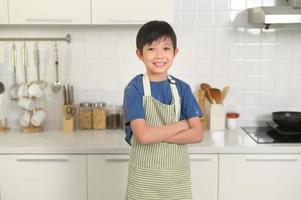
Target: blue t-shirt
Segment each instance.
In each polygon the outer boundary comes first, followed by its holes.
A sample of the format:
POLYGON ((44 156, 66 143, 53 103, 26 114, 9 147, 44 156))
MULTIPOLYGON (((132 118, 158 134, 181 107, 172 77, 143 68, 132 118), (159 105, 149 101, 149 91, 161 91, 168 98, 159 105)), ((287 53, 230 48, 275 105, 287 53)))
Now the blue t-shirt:
MULTIPOLYGON (((145 119, 145 112, 143 106, 143 98, 144 94, 143 83, 143 74, 139 74, 130 81, 126 87, 124 93, 123 105, 124 111, 126 140, 130 145, 130 141, 132 134, 132 130, 130 126, 130 121, 136 119, 145 119)), ((173 78, 176 82, 176 86, 181 100, 181 107, 180 120, 188 119, 194 117, 201 117, 202 113, 199 107, 197 102, 192 93, 191 89, 189 85, 183 81, 172 76, 172 80, 173 78)), ((172 101, 172 96, 169 79, 157 82, 150 81, 151 91, 151 95, 156 99, 162 103, 170 105, 172 101)))

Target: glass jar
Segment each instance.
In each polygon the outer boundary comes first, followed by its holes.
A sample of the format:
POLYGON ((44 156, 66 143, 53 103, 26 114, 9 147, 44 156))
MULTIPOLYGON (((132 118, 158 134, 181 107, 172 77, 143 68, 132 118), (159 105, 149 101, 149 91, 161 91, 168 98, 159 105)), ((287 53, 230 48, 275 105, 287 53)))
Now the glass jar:
POLYGON ((92 129, 93 120, 93 116, 92 103, 90 102, 83 102, 81 103, 80 104, 80 110, 79 115, 80 115, 79 119, 80 123, 80 129, 92 129))
POLYGON ((110 129, 118 129, 120 126, 120 114, 118 110, 118 106, 116 104, 112 104, 108 106, 107 123, 107 127, 110 129))
POLYGON ((123 106, 120 106, 119 109, 120 117, 120 121, 119 128, 124 129, 125 128, 124 121, 125 121, 124 116, 124 111, 123 106))
POLYGON ((95 102, 93 105, 93 129, 106 129, 106 111, 105 107, 107 105, 103 102, 95 102))

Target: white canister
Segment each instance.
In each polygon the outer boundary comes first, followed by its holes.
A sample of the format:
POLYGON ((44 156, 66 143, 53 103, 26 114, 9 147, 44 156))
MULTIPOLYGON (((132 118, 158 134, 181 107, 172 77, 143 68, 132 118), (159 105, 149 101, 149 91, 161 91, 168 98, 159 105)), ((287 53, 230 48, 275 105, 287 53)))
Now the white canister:
POLYGON ((232 130, 236 130, 237 128, 237 123, 239 116, 239 114, 235 112, 228 112, 226 115, 226 123, 227 129, 232 130))

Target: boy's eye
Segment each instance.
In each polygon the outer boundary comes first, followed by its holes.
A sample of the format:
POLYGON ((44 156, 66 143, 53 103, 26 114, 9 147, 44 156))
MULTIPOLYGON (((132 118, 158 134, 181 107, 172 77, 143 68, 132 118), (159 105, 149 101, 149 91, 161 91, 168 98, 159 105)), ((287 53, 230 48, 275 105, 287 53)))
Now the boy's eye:
POLYGON ((153 51, 155 49, 151 47, 150 47, 146 49, 148 50, 146 51, 153 51))
POLYGON ((171 48, 169 47, 165 47, 164 50, 171 50, 171 48))

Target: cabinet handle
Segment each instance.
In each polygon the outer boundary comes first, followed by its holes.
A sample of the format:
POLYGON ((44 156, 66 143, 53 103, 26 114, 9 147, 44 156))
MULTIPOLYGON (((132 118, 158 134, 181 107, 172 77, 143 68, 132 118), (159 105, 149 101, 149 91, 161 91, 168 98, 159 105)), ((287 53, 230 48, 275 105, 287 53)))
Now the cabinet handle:
POLYGON ((299 159, 295 158, 247 158, 246 161, 296 161, 299 159))
POLYGON ((66 162, 69 160, 65 158, 18 158, 17 161, 20 162, 66 162))
POLYGON ((150 20, 146 20, 132 19, 110 19, 107 21, 117 23, 144 23, 148 21, 150 20))
POLYGON ((109 162, 125 162, 129 161, 129 158, 115 157, 117 158, 106 158, 106 161, 109 162))
POLYGON ((27 18, 26 21, 29 22, 71 22, 74 20, 70 18, 54 18, 56 19, 52 18, 27 18))
POLYGON ((211 159, 209 158, 190 158, 191 161, 211 161, 211 159))

